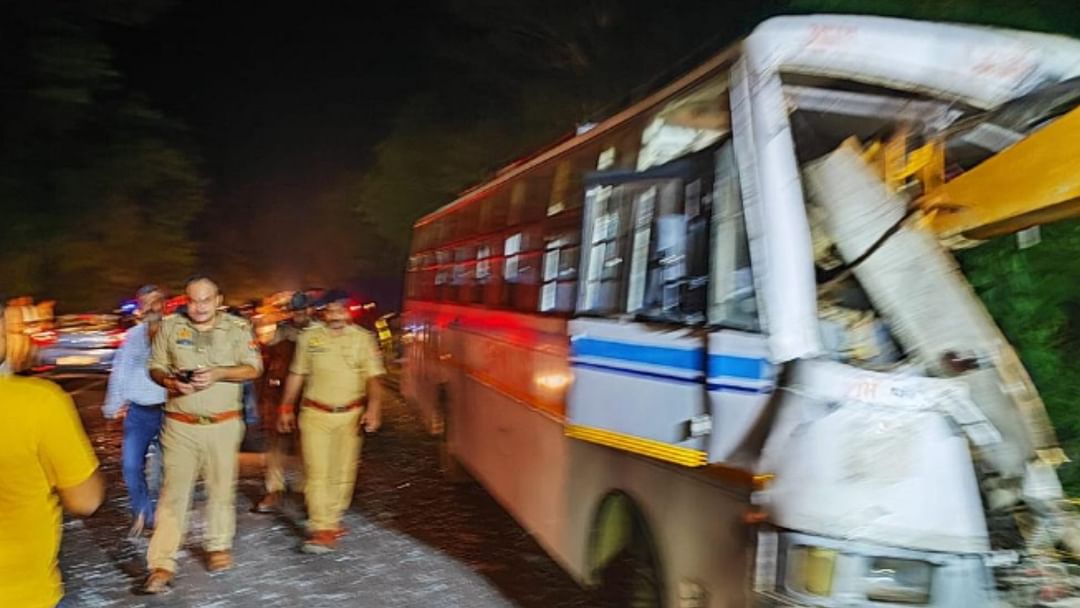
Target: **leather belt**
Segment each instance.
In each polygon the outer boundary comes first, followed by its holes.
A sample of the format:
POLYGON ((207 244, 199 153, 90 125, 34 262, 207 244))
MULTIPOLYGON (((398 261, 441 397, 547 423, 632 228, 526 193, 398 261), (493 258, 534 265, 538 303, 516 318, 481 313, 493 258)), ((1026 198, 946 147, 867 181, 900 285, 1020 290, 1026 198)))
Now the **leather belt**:
POLYGON ((332 406, 309 399, 305 398, 300 404, 304 407, 309 407, 329 413, 341 413, 346 412, 360 408, 362 403, 359 399, 343 406, 332 406))
POLYGON ((163 414, 168 418, 189 424, 208 425, 241 418, 242 414, 241 410, 234 410, 206 416, 202 415, 195 415, 184 413, 167 411, 163 414))

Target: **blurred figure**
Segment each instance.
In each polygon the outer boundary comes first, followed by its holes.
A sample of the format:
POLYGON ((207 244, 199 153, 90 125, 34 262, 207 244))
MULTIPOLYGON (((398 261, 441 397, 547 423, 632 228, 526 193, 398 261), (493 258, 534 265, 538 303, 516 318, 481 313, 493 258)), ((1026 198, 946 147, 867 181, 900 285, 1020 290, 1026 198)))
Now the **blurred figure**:
POLYGON ((327 553, 335 550, 337 541, 342 536, 341 517, 351 503, 361 445, 361 426, 374 433, 381 424, 382 390, 379 377, 385 373, 377 345, 372 333, 351 324, 346 294, 333 291, 324 298, 324 323, 314 324, 299 335, 280 410, 279 429, 282 433, 292 432, 296 425, 294 405, 303 388, 299 423, 306 480, 305 499, 309 516, 308 537, 301 549, 308 553, 327 553), (371 394, 368 408, 363 406, 364 394, 371 394))
POLYGON ((156 515, 157 523, 148 551, 149 575, 144 585, 144 592, 163 593, 172 582, 177 565, 175 555, 185 535, 193 488, 200 473, 205 477, 208 495, 207 526, 204 538, 208 571, 215 572, 232 567, 231 547, 235 531, 235 492, 238 452, 244 433, 241 398, 242 383, 258 378, 262 368, 258 347, 249 324, 245 320, 219 311, 222 299, 216 282, 205 276, 195 276, 185 286, 188 303, 186 316, 167 316, 153 341, 149 365, 151 378, 168 391, 161 441, 165 474, 161 497, 156 515))
POLYGON ((115 357, 103 408, 104 415, 108 420, 123 418, 122 471, 128 494, 133 523, 130 533, 134 537, 155 526, 154 513, 157 501, 156 493, 148 482, 146 472, 147 455, 152 445, 158 444, 162 420, 162 408, 166 399, 166 391, 150 378, 148 367, 152 341, 160 329, 164 311, 165 298, 163 291, 153 285, 146 285, 137 291, 138 312, 141 322, 129 330, 115 357))
MULTIPOLYGON (((0 376, 0 605, 22 608, 51 608, 60 604, 64 593, 57 559, 60 545, 62 516, 61 506, 71 514, 84 517, 94 513, 104 500, 104 484, 95 455, 71 398, 53 383, 38 379, 0 376)), ((4 359, 6 350, 3 316, 0 314, 0 360, 4 359)))
MULTIPOLYGON (((258 402, 256 390, 256 383, 253 381, 245 381, 242 386, 242 399, 244 415, 244 421, 247 426, 253 427, 259 423, 259 415, 258 402)), ((238 307, 230 307, 226 310, 231 314, 252 323, 255 309, 247 303, 238 307)))
POLYGON ((31 343, 27 328, 27 322, 31 316, 31 299, 27 297, 21 297, 10 300, 4 311, 4 320, 6 327, 6 365, 11 372, 16 373, 23 371, 28 365, 31 348, 31 343))
POLYGON ((295 428, 283 433, 278 431, 278 406, 283 402, 282 393, 299 336, 311 323, 311 301, 304 292, 295 292, 289 303, 291 318, 279 323, 272 338, 265 348, 265 370, 259 392, 260 411, 265 430, 269 433, 269 444, 266 456, 265 484, 266 493, 253 509, 256 513, 272 513, 277 510, 285 493, 288 489, 286 470, 293 469, 298 473, 294 488, 303 489, 303 471, 299 464, 297 452, 298 437, 295 428))

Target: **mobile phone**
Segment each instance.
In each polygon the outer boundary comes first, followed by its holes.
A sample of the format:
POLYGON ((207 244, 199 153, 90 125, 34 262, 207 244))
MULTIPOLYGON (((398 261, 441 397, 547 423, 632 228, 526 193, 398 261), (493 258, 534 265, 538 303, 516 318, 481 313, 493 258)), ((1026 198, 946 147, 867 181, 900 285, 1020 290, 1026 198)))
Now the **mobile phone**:
POLYGON ((176 372, 175 376, 178 381, 187 384, 191 384, 195 370, 180 370, 176 372))

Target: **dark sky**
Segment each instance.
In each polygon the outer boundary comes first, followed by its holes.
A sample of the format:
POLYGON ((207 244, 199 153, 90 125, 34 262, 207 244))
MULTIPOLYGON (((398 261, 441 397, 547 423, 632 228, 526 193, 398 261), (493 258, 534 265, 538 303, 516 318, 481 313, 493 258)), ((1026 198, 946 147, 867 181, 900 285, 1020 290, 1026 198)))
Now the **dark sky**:
POLYGON ((430 76, 436 51, 432 25, 448 23, 430 0, 408 2, 264 3, 197 0, 178 4, 146 27, 116 33, 117 62, 133 88, 147 93, 152 104, 188 125, 212 183, 212 197, 220 200, 255 184, 278 183, 307 186, 364 163, 371 145, 384 133, 398 106, 430 76))
MULTIPOLYGON (((331 255, 326 244, 369 238, 377 247, 379 236, 362 225, 344 235, 311 210, 322 194, 334 195, 338 186, 364 174, 373 159, 374 147, 388 134, 403 104, 420 93, 437 93, 441 104, 458 93, 469 100, 481 76, 516 74, 521 61, 521 80, 556 71, 512 29, 525 23, 529 34, 579 36, 598 47, 595 58, 618 57, 623 65, 597 64, 618 72, 634 72, 631 82, 645 82, 669 60, 635 63, 632 48, 643 42, 651 44, 649 54, 675 60, 733 26, 718 18, 731 15, 735 0, 686 0, 675 14, 648 0, 637 0, 579 5, 573 0, 471 4, 453 0, 415 0, 411 2, 350 2, 258 3, 247 1, 195 0, 180 2, 147 25, 113 30, 109 35, 119 70, 132 90, 145 92, 151 105, 188 126, 193 150, 202 158, 210 201, 191 231, 204 269, 226 280, 235 294, 295 288, 310 281, 362 281, 379 272, 400 282, 400 269, 359 271, 354 261, 319 258, 313 251, 331 255), (617 25, 600 32, 598 15, 608 13, 617 25), (492 35, 509 31, 512 41, 492 35), (323 271, 333 266, 342 272, 323 271)), ((551 138, 571 127, 575 118, 570 116, 551 138)), ((611 90, 612 102, 627 91, 611 90)), ((566 58, 553 54, 554 67, 566 58)), ((494 103, 494 111, 514 111, 494 103)))
MULTIPOLYGON (((439 63, 439 41, 453 35, 457 26, 445 9, 446 1, 257 3, 245 1, 196 0, 178 3, 147 25, 113 31, 110 36, 119 69, 131 88, 146 95, 151 105, 187 126, 193 151, 201 158, 210 201, 192 235, 201 242, 203 268, 225 279, 237 294, 298 287, 317 264, 310 251, 325 239, 326 228, 308 217, 309 203, 330 190, 343 175, 361 173, 373 159, 373 148, 388 132, 401 104, 417 92, 431 87, 433 79, 451 76, 439 63), (242 285, 242 277, 258 277, 255 284, 242 285), (247 271, 257 266, 274 272, 247 271)), ((372 292, 391 303, 399 297, 396 273, 392 281, 373 278, 350 287, 372 292)), ((333 264, 349 270, 348 259, 333 264)))

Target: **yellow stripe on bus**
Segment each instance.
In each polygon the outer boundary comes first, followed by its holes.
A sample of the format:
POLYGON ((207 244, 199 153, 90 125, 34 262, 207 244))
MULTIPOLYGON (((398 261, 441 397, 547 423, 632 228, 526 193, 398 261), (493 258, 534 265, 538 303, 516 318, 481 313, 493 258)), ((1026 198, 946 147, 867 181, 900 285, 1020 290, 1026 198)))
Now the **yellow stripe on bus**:
POLYGON ((707 464, 707 455, 705 451, 671 445, 663 442, 623 434, 608 430, 578 425, 566 424, 565 433, 569 437, 618 449, 689 467, 700 467, 707 464))

